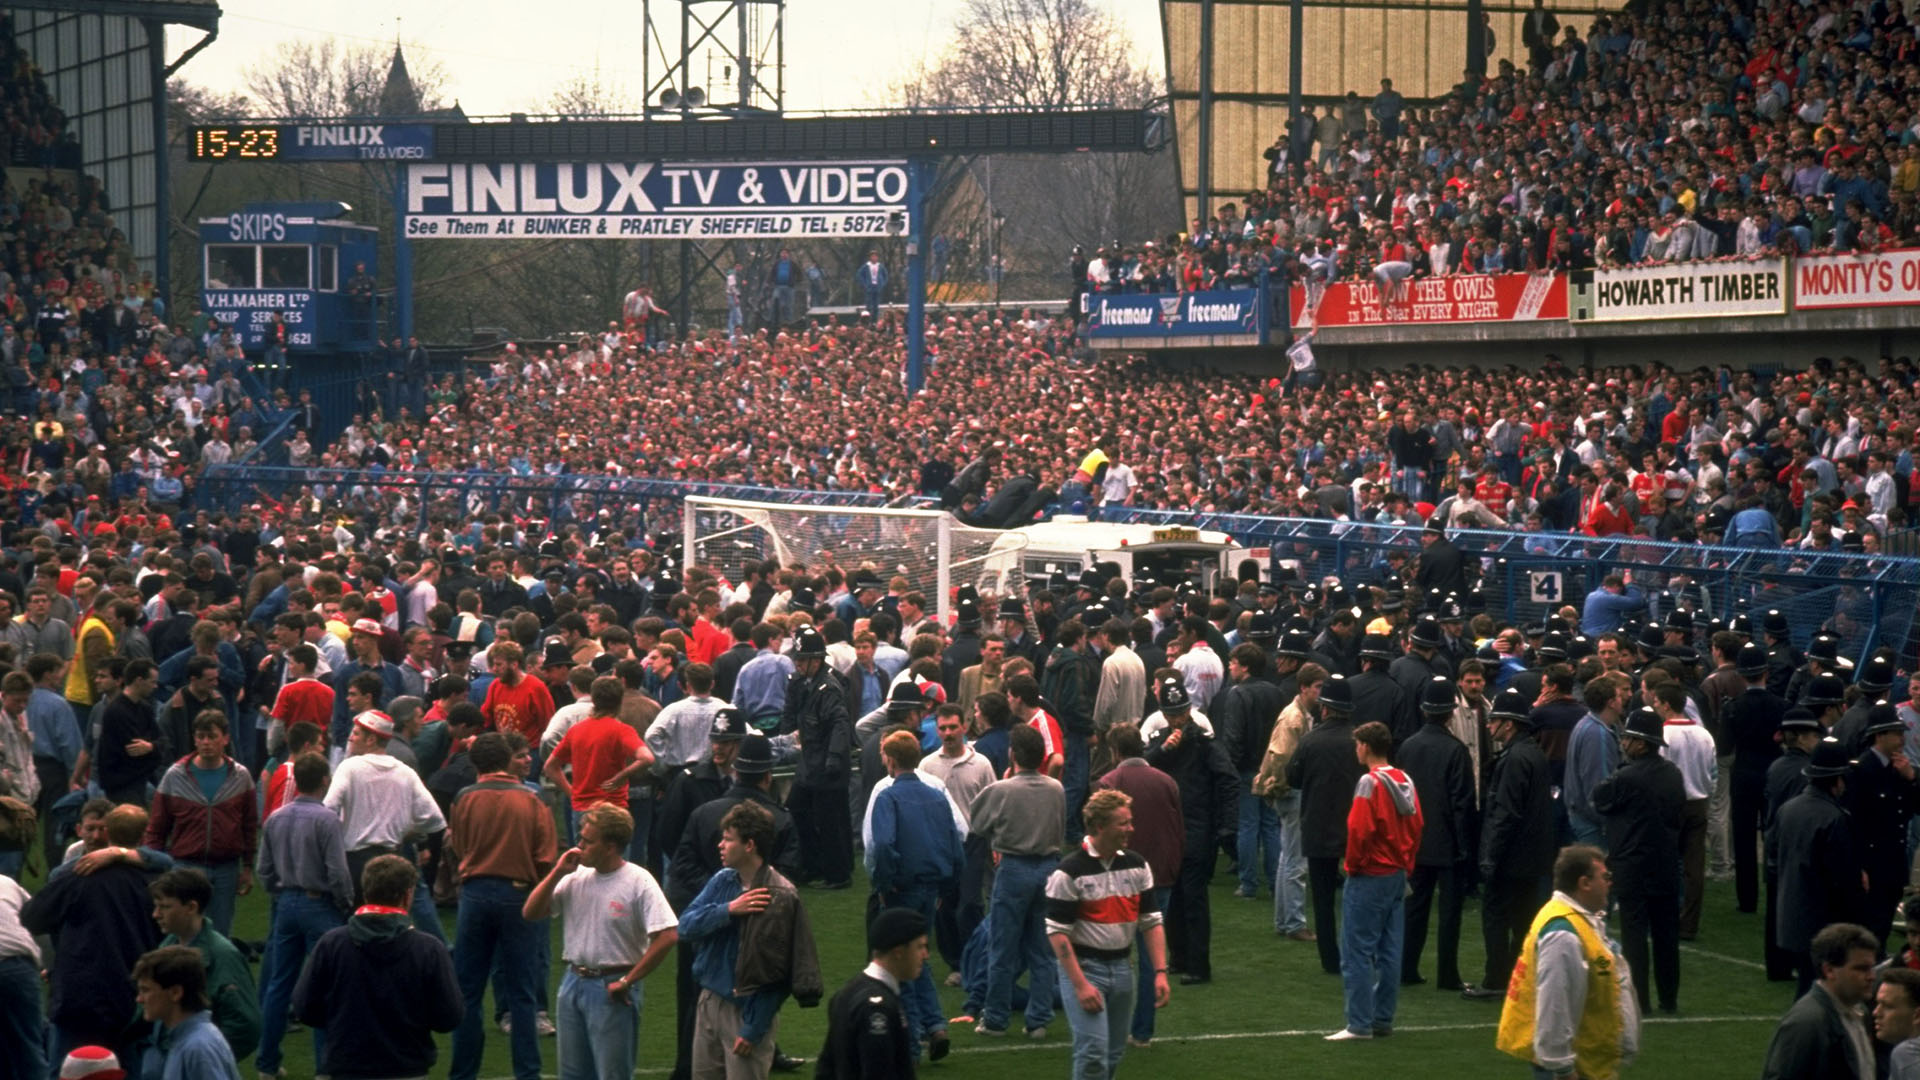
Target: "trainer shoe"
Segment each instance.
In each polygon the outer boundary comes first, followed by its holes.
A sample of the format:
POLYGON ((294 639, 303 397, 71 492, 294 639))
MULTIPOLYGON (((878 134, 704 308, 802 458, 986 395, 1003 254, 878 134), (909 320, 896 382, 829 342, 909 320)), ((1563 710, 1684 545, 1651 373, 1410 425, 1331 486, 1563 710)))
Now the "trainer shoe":
POLYGON ((497 1026, 499 1031, 504 1034, 511 1034, 511 1021, 510 1014, 503 1014, 497 1018, 497 1026))
POLYGON ((535 1020, 537 1033, 542 1037, 553 1037, 556 1032, 556 1027, 546 1011, 537 1011, 535 1020))
POLYGON ((1152 1044, 1151 1039, 1142 1040, 1132 1036, 1128 1036, 1127 1041, 1127 1046, 1136 1049, 1143 1049, 1150 1048, 1152 1044))
POLYGON ((1048 1029, 1044 1026, 1025 1029, 1026 1037, 1032 1040, 1044 1040, 1048 1035, 1048 1029))
POLYGON ((993 1038, 1005 1037, 1008 1033, 1007 1028, 992 1028, 983 1023, 977 1023, 975 1029, 975 1035, 993 1038))
POLYGON ((1342 1029, 1324 1037, 1325 1041, 1351 1041, 1370 1040, 1375 1037, 1370 1033, 1357 1033, 1347 1029, 1342 1029))

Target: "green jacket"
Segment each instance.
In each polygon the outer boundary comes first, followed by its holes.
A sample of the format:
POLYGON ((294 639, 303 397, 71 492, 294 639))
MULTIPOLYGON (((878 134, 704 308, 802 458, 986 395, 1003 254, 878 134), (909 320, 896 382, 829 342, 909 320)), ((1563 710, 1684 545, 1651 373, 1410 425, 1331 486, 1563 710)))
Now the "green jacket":
POLYGON ((208 968, 207 987, 210 1015, 216 1027, 226 1038, 236 1060, 244 1061, 256 1051, 260 1035, 261 1019, 255 980, 248 964, 236 946, 209 924, 203 924, 202 932, 191 942, 183 943, 170 933, 162 940, 161 947, 188 943, 202 954, 208 968))

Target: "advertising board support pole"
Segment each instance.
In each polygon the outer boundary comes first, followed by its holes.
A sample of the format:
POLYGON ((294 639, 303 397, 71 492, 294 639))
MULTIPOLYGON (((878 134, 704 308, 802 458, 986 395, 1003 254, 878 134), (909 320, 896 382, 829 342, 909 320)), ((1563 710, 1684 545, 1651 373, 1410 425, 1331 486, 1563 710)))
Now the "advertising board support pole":
MULTIPOLYGON (((164 157, 155 173, 155 202, 159 226, 155 231, 154 266, 156 293, 165 305, 165 316, 178 322, 171 286, 171 195, 168 170, 164 157)), ((168 145, 166 78, 167 72, 165 23, 156 18, 142 21, 148 40, 148 57, 152 90, 151 111, 153 146, 165 149, 168 145)))
POLYGON ((395 295, 393 310, 393 333, 400 340, 402 349, 406 347, 408 339, 413 336, 413 264, 410 239, 407 234, 407 209, 409 198, 408 165, 396 163, 393 174, 393 200, 396 220, 394 250, 394 267, 395 295))
POLYGON ((907 391, 909 396, 917 395, 924 386, 925 374, 925 294, 926 290, 925 213, 933 177, 933 164, 925 158, 909 158, 907 164, 908 187, 907 196, 908 232, 907 246, 906 329, 907 353, 907 391))
POLYGON ((1212 136, 1214 0, 1200 0, 1199 73, 1197 131, 1196 199, 1194 215, 1204 223, 1210 217, 1212 136))

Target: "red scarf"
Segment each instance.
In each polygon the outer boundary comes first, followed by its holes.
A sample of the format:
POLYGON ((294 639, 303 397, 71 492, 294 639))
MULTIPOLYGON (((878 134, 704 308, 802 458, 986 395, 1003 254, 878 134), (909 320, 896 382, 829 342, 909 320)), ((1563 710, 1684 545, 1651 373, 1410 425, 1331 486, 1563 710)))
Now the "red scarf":
POLYGON ((355 916, 366 915, 391 915, 408 916, 411 912, 402 908, 370 904, 358 908, 354 911, 355 916))

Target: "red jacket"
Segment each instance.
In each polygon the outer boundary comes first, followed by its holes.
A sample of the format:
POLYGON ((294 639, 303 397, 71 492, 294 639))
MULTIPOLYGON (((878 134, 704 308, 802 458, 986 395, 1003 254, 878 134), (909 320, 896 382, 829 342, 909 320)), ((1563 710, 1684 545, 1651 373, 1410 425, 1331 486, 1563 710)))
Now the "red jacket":
POLYGON ((1348 817, 1345 868, 1347 874, 1377 876, 1399 871, 1411 873, 1423 833, 1424 821, 1415 786, 1409 777, 1397 767, 1383 766, 1372 769, 1358 780, 1348 817))
POLYGON ((193 771, 191 753, 170 766, 158 784, 143 845, 165 851, 175 859, 199 862, 223 862, 237 859, 250 867, 256 850, 260 822, 253 780, 247 770, 229 758, 226 762, 227 775, 212 802, 207 799, 193 771))

